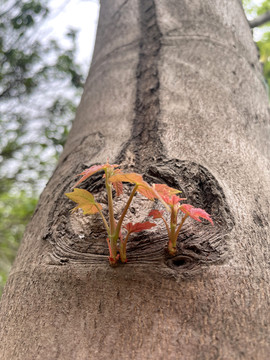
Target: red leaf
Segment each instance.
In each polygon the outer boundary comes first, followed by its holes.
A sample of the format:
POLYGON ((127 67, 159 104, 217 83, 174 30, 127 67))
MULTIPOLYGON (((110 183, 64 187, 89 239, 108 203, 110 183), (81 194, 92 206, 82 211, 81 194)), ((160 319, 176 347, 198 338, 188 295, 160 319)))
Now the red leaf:
POLYGON ((183 204, 182 206, 181 204, 180 210, 185 213, 189 215, 190 211, 193 207, 192 205, 188 204, 183 204))
POLYGON ((156 209, 152 209, 154 210, 151 210, 148 216, 152 216, 154 220, 155 219, 162 218, 164 211, 160 211, 156 209))
POLYGON ((82 182, 95 173, 101 170, 105 170, 107 168, 114 168, 120 166, 115 164, 111 165, 107 163, 106 164, 100 165, 94 165, 91 167, 85 170, 81 173, 76 176, 82 176, 82 177, 73 187, 73 188, 75 187, 82 182))
POLYGON ((195 220, 201 222, 200 218, 206 219, 207 220, 213 225, 214 225, 210 215, 204 210, 200 208, 195 208, 191 205, 187 204, 183 204, 180 208, 181 211, 188 215, 195 220))
POLYGON ((129 223, 125 225, 124 224, 124 228, 128 231, 128 233, 138 232, 149 229, 157 225, 153 223, 151 223, 147 221, 148 222, 140 223, 134 223, 136 224, 129 223))

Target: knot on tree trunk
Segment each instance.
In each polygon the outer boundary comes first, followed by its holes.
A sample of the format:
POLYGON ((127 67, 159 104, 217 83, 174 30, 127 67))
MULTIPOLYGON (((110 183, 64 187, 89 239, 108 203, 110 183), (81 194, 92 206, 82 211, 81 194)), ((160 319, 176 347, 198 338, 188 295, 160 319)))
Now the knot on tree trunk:
MULTIPOLYGON (((160 158, 156 163, 149 166, 144 172, 144 179, 150 183, 165 183, 171 187, 181 190, 181 197, 187 198, 187 202, 196 207, 205 209, 213 218, 214 226, 199 223, 190 219, 186 221, 179 235, 177 245, 177 251, 175 256, 169 255, 167 251, 168 236, 163 223, 157 220, 157 226, 145 232, 135 234, 130 238, 127 248, 128 263, 124 266, 135 265, 141 265, 152 266, 173 274, 189 275, 195 273, 201 269, 203 265, 207 265, 223 262, 227 257, 229 253, 228 235, 234 225, 234 219, 227 203, 224 192, 215 177, 204 167, 193 162, 178 160, 164 160, 160 158)), ((98 215, 84 215, 80 212, 70 213, 71 204, 62 192, 57 202, 58 206, 52 209, 49 219, 49 233, 45 235, 45 240, 49 240, 51 247, 46 262, 53 265, 61 265, 71 263, 86 264, 90 265, 101 264, 108 266, 108 251, 106 241, 106 232, 98 215)), ((149 221, 148 214, 154 208, 162 210, 162 204, 158 202, 152 202, 137 194, 126 216, 126 222, 140 222, 149 221)), ((80 185, 94 194, 98 202, 102 204, 105 216, 106 216, 106 197, 103 183, 102 174, 97 174, 80 185)), ((121 198, 115 199, 115 216, 119 217, 130 192, 130 186, 125 185, 125 191, 121 198)))

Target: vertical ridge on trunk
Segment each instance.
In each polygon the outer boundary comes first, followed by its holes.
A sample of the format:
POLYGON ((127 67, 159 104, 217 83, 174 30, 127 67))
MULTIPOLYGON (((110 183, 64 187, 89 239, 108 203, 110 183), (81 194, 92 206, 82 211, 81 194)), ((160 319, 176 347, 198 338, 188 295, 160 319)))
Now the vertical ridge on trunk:
POLYGON ((158 118, 160 111, 159 88, 159 73, 158 69, 159 55, 161 47, 161 39, 162 35, 157 22, 156 6, 154 0, 139 0, 140 25, 141 33, 139 57, 136 74, 137 83, 136 86, 135 115, 133 122, 131 137, 121 152, 117 161, 123 161, 127 154, 128 150, 135 154, 135 166, 141 165, 151 156, 156 158, 160 155, 164 154, 164 150, 158 134, 158 118))

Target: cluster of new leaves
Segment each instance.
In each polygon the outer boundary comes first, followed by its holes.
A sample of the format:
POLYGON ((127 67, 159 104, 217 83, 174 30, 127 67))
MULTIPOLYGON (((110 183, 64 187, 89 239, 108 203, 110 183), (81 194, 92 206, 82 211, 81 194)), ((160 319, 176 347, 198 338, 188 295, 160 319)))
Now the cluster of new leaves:
POLYGON ((133 224, 131 223, 123 224, 126 213, 136 192, 138 192, 149 200, 153 200, 157 199, 161 201, 170 215, 170 224, 167 223, 162 211, 157 210, 153 210, 148 214, 155 219, 161 218, 164 222, 168 233, 169 242, 168 243, 168 250, 171 255, 176 254, 176 244, 179 233, 185 220, 190 217, 198 221, 202 218, 206 219, 213 225, 210 215, 203 210, 188 204, 184 204, 180 205, 180 201, 185 200, 175 195, 181 191, 172 188, 164 184, 154 184, 151 186, 144 180, 140 174, 134 173, 124 173, 119 169, 119 165, 111 165, 107 163, 102 165, 95 165, 84 171, 80 174, 81 178, 75 185, 76 186, 97 172, 103 170, 105 173, 104 177, 108 201, 109 221, 106 220, 103 213, 101 204, 97 203, 93 195, 86 190, 74 188, 73 192, 64 194, 78 205, 71 211, 73 212, 80 208, 84 214, 92 214, 99 213, 102 219, 108 235, 107 241, 110 254, 109 259, 110 265, 115 265, 119 259, 124 263, 127 261, 126 252, 127 242, 131 233, 135 233, 155 227, 156 223, 147 222, 133 224), (115 189, 117 196, 120 196, 123 192, 123 181, 134 185, 123 211, 118 221, 115 220, 113 202, 112 189, 115 189), (179 210, 184 214, 181 219, 179 226, 178 224, 178 216, 179 210), (122 235, 123 231, 127 232, 125 236, 122 235))
POLYGON ((189 217, 200 222, 201 222, 200 218, 207 219, 213 226, 213 221, 208 213, 202 209, 196 208, 189 204, 180 204, 180 201, 187 199, 181 198, 175 195, 170 196, 162 195, 161 200, 164 204, 170 215, 170 224, 168 224, 164 217, 164 211, 153 210, 148 214, 155 219, 161 218, 165 224, 168 235, 169 240, 168 245, 168 250, 171 255, 174 255, 176 252, 176 245, 178 236, 183 225, 186 219, 189 217), (180 224, 178 224, 178 214, 180 210, 184 215, 181 219, 180 224))
POLYGON ((124 174, 119 168, 118 170, 119 165, 111 165, 108 163, 101 165, 95 165, 84 171, 80 174, 82 177, 75 185, 76 186, 97 172, 102 170, 106 173, 104 175, 108 201, 109 221, 106 220, 103 213, 101 204, 97 203, 91 193, 85 190, 75 188, 73 192, 65 194, 78 205, 72 210, 73 212, 79 208, 82 209, 84 214, 92 214, 99 213, 102 219, 108 235, 107 239, 110 255, 109 260, 111 265, 115 265, 119 259, 124 263, 126 262, 126 247, 128 239, 131 233, 143 231, 156 225, 153 223, 147 222, 134 224, 130 223, 124 225, 123 221, 129 207, 136 191, 153 200, 154 198, 153 194, 148 190, 149 186, 143 179, 141 175, 134 173, 124 174), (130 195, 125 207, 119 220, 117 222, 114 215, 114 211, 112 189, 115 189, 117 196, 120 196, 123 192, 123 182, 128 182, 134 184, 134 187, 130 195), (122 234, 123 228, 126 232, 125 239, 122 234), (118 240, 120 241, 118 245, 118 240))

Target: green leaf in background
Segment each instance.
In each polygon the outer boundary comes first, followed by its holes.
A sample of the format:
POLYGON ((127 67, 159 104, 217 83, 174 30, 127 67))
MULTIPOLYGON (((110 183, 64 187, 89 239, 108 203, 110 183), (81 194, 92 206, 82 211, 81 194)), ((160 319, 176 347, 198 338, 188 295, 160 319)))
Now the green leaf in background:
MULTIPOLYGON (((80 66, 75 59, 77 51, 77 32, 73 29, 69 29, 65 37, 65 41, 56 39, 46 33, 46 22, 49 21, 51 0, 2 0, 0 4, 0 154, 0 283, 0 295, 9 270, 14 259, 25 227, 32 215, 39 195, 51 174, 64 145, 81 96, 84 78, 80 66)), ((62 5, 68 4, 64 0, 62 5)))
MULTIPOLYGON (((254 40, 257 44, 259 50, 260 56, 260 61, 263 66, 263 71, 265 79, 265 85, 269 95, 270 79, 270 21, 258 27, 253 29, 254 40)), ((243 5, 246 13, 249 20, 253 19, 260 15, 264 14, 268 11, 270 11, 270 0, 260 1, 262 0, 243 0, 243 5)))
POLYGON ((25 228, 31 217, 37 203, 37 198, 29 197, 23 190, 18 193, 13 195, 9 192, 4 193, 0 193, 0 265, 0 295, 6 281, 7 275, 11 267, 11 265, 14 259, 25 228))

